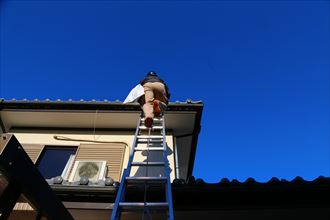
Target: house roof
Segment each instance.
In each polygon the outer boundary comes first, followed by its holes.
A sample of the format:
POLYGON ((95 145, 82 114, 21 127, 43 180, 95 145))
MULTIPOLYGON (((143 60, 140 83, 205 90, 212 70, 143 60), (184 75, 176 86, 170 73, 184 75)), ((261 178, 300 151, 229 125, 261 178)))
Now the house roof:
MULTIPOLYGON (((269 220, 288 219, 328 219, 330 211, 330 178, 321 176, 311 181, 304 180, 300 177, 297 177, 291 181, 275 178, 275 177, 264 183, 257 182, 253 178, 249 178, 245 181, 241 182, 234 180, 223 179, 217 183, 213 184, 207 183, 200 179, 190 178, 186 181, 181 180, 177 180, 172 183, 173 206, 176 219, 230 219, 234 220, 249 219, 265 219, 269 220)), ((104 219, 108 219, 109 211, 113 207, 119 185, 111 186, 92 187, 88 186, 74 186, 70 187, 59 184, 55 185, 50 185, 57 196, 67 208, 87 211, 95 216, 100 215, 99 211, 104 211, 107 213, 104 219)), ((135 202, 139 202, 143 201, 145 188, 142 186, 129 186, 124 201, 135 202)), ((164 201, 165 194, 164 187, 148 185, 147 196, 147 202, 153 202, 164 201)))
MULTIPOLYGON (((23 109, 57 109, 59 110, 68 109, 96 110, 94 109, 102 110, 118 110, 137 111, 141 111, 139 103, 124 103, 119 100, 112 101, 106 100, 98 100, 94 99, 90 100, 83 100, 85 99, 75 100, 71 99, 65 100, 58 99, 54 100, 48 99, 41 100, 37 99, 20 99, 22 100, 15 99, 7 100, 3 98, 0 98, 1 108, 14 109, 20 108, 23 109)), ((190 110, 198 108, 203 106, 203 101, 193 101, 192 99, 188 99, 185 101, 180 101, 170 102, 168 106, 167 111, 190 110)))
MULTIPOLYGON (((113 101, 103 100, 59 100, 49 100, 51 99, 40 100, 36 99, 32 100, 23 99, 19 100, 14 99, 10 100, 0 99, 0 128, 5 132, 14 130, 42 128, 61 129, 84 129, 90 131, 91 127, 91 120, 97 115, 99 119, 96 124, 96 129, 99 131, 113 129, 117 130, 120 129, 133 131, 136 127, 136 122, 141 113, 141 109, 139 103, 129 103, 125 104, 118 100, 113 101)), ((178 146, 190 146, 186 147, 178 148, 178 154, 182 155, 179 161, 180 173, 180 178, 185 178, 192 175, 197 145, 197 141, 201 126, 200 126, 203 107, 202 101, 194 101, 188 99, 184 102, 178 101, 169 103, 165 117, 166 125, 166 129, 170 130, 176 138, 178 146)))
MULTIPOLYGON (((321 176, 311 181, 307 181, 299 176, 290 181, 273 177, 267 182, 262 183, 250 178, 243 182, 233 179, 231 181, 225 178, 221 179, 218 183, 207 183, 201 179, 196 179, 192 176, 186 181, 177 179, 172 182, 172 191, 175 210, 207 210, 259 208, 265 208, 306 207, 329 207, 330 203, 329 197, 330 195, 330 177, 325 177, 321 176)), ((51 186, 58 196, 64 201, 106 202, 113 203, 119 185, 110 186, 92 187, 75 185, 71 187, 59 184, 51 184, 51 186)), ((132 186, 127 197, 128 200, 136 198, 142 193, 144 189, 132 186)), ((162 199, 162 193, 159 193, 160 188, 154 188, 150 187, 149 190, 155 200, 162 199)))
POLYGON ((223 209, 230 209, 234 207, 236 209, 241 207, 248 208, 260 207, 267 208, 294 206, 310 206, 326 206, 330 205, 330 200, 328 199, 330 195, 330 178, 321 176, 311 181, 308 181, 298 176, 291 181, 274 177, 267 182, 263 183, 255 181, 252 177, 243 182, 234 179, 230 181, 225 178, 217 183, 211 184, 205 182, 201 179, 190 178, 185 184, 179 183, 173 184, 174 202, 175 198, 179 200, 185 198, 186 202, 182 203, 181 209, 191 209, 192 207, 195 209, 219 209, 220 206, 223 209), (198 206, 196 203, 198 200, 198 206))

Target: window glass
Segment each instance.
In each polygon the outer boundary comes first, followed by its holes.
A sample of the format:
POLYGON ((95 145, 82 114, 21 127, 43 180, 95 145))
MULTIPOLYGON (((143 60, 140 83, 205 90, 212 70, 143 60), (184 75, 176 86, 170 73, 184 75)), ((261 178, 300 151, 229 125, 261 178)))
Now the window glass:
POLYGON ((39 170, 44 177, 44 178, 49 179, 56 176, 61 176, 62 173, 67 163, 70 158, 71 155, 75 155, 77 148, 78 147, 65 147, 49 146, 45 146, 45 147, 37 162, 37 166, 39 170))

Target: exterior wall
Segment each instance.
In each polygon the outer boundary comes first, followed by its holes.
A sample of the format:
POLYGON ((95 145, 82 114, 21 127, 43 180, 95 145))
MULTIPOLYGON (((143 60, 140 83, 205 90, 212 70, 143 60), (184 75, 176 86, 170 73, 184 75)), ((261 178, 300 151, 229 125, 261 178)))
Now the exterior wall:
MULTIPOLYGON (((127 132, 106 132, 99 135, 83 134, 80 132, 67 132, 63 131, 55 133, 56 132, 42 130, 40 131, 32 130, 34 131, 14 132, 13 133, 31 158, 33 162, 36 162, 44 146, 48 145, 55 146, 75 146, 86 145, 86 142, 78 141, 65 141, 57 140, 53 137, 57 135, 69 138, 83 140, 92 140, 112 142, 123 142, 127 143, 122 167, 121 176, 123 172, 123 169, 127 167, 127 165, 134 137, 133 133, 127 132)), ((86 209, 81 209, 85 203, 80 203, 79 208, 68 204, 68 209, 76 219, 99 219, 100 215, 104 217, 101 219, 108 219, 111 213, 112 205, 107 205, 107 208, 103 207, 101 208, 107 210, 102 210, 98 207, 96 210, 86 207, 86 209)), ((19 218, 24 215, 24 219, 35 219, 36 213, 28 203, 17 203, 10 218, 11 219, 21 219, 19 218)), ((166 140, 168 147, 169 156, 168 157, 170 163, 171 175, 171 182, 175 177, 173 143, 173 137, 170 135, 166 135, 166 140)), ((139 161, 144 161, 146 158, 146 154, 142 152, 136 152, 134 160, 139 161)), ((145 175, 145 169, 136 169, 132 169, 131 175, 139 176, 140 175, 145 175)), ((163 171, 152 169, 150 167, 149 175, 158 175, 163 173, 163 171)), ((150 154, 151 160, 149 161, 154 161, 153 157, 160 160, 164 159, 158 155, 155 157, 150 154)), ((87 143, 87 145, 94 145, 98 143, 87 143)), ((91 152, 91 157, 93 160, 93 152, 91 152)), ((120 181, 121 177, 116 180, 114 181, 120 181)))
MULTIPOLYGON (((105 142, 123 142, 127 144, 127 149, 125 150, 125 154, 122 167, 126 169, 134 137, 134 133, 133 135, 132 132, 102 132, 102 134, 93 135, 89 134, 92 132, 76 132, 56 131, 56 133, 53 131, 48 131, 42 130, 38 131, 34 130, 32 131, 28 131, 12 132, 27 151, 32 147, 33 151, 34 158, 31 160, 36 161, 39 155, 35 148, 38 144, 41 147, 45 145, 66 146, 77 146, 86 144, 88 143, 80 141, 67 141, 57 140, 53 137, 56 135, 79 140, 87 140, 105 142)), ((166 140, 168 147, 168 159, 170 164, 171 174, 171 182, 175 177, 174 161, 173 144, 173 139, 172 135, 167 135, 166 140)), ((145 161, 147 154, 144 152, 136 152, 134 160, 137 161, 145 161)), ((131 174, 136 176, 145 175, 145 168, 133 168, 131 174)), ((162 157, 158 152, 158 155, 149 152, 149 161, 154 161, 158 160, 162 161, 162 157)), ((148 173, 150 175, 162 175, 162 171, 157 168, 149 168, 148 173)), ((96 143, 90 142, 88 144, 98 144, 96 143)), ((93 153, 91 151, 91 158, 93 157, 93 153)), ((122 174, 123 168, 121 173, 122 174)))

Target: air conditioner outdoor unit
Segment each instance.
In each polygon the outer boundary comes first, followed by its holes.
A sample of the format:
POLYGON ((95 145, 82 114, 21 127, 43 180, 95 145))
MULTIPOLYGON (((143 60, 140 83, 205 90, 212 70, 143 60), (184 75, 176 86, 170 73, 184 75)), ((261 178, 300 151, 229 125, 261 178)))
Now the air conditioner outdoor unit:
POLYGON ((106 168, 106 161, 96 160, 76 160, 74 164, 72 171, 70 175, 69 180, 71 182, 79 181, 82 176, 89 178, 89 180, 93 182, 97 182, 99 180, 104 180, 106 176, 107 169, 106 168))

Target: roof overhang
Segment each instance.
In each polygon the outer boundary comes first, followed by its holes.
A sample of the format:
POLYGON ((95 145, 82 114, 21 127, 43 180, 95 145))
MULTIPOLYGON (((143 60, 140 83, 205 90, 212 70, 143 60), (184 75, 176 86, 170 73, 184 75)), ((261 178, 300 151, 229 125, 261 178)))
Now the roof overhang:
MULTIPOLYGON (((134 131, 136 127, 141 111, 139 104, 124 104, 120 102, 76 101, 47 101, 1 100, 0 105, 0 125, 2 132, 12 132, 29 129, 54 129, 79 130, 90 131, 97 130, 98 132, 116 130, 121 130, 134 131)), ((180 157, 179 163, 181 178, 186 178, 192 175, 198 137, 200 130, 201 117, 203 108, 202 102, 193 102, 188 100, 184 103, 180 102, 170 103, 165 114, 166 129, 172 132, 176 140, 180 157)))

